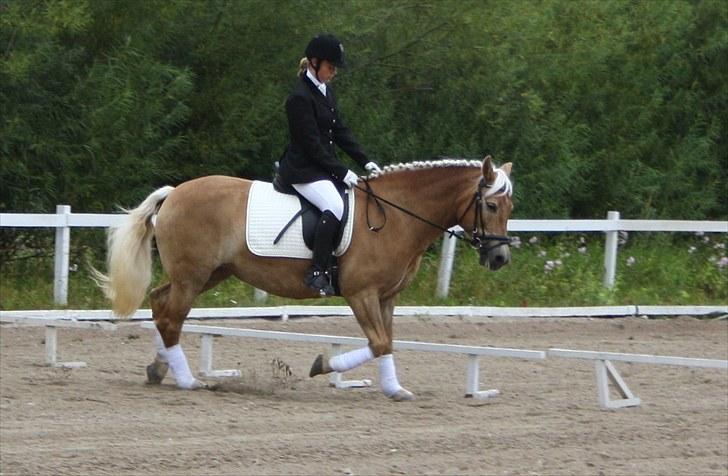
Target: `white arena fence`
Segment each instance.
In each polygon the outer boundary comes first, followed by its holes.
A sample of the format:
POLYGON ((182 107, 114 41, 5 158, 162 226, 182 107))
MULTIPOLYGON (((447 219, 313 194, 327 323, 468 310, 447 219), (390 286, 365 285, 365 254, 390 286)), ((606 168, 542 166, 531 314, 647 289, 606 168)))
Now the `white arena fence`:
MULTIPOLYGON (((544 360, 556 358, 595 360, 598 403, 605 409, 615 409, 640 405, 642 400, 634 395, 611 362, 615 361, 646 364, 683 366, 695 368, 705 368, 723 371, 728 370, 728 360, 711 359, 560 349, 553 348, 546 351, 482 346, 444 344, 395 340, 394 349, 407 351, 453 353, 467 356, 465 384, 465 396, 480 399, 494 398, 500 394, 498 389, 481 390, 479 357, 493 357, 544 360), (611 400, 609 385, 610 381, 623 398, 616 400, 611 400)), ((240 370, 212 370, 214 336, 220 336, 330 344, 332 355, 340 354, 342 346, 361 346, 366 344, 366 339, 353 337, 297 333, 185 324, 182 332, 197 334, 201 337, 199 375, 209 378, 236 377, 241 375, 240 370)), ((56 362, 56 329, 60 327, 83 328, 95 328, 115 332, 116 326, 106 323, 60 319, 56 317, 13 317, 0 313, 0 322, 17 325, 46 326, 46 365, 58 367, 86 367, 84 362, 56 362)), ((371 379, 342 381, 342 373, 335 372, 330 375, 330 385, 340 388, 371 386, 371 379)), ((142 321, 141 328, 154 329, 154 323, 142 321)))
MULTIPOLYGON (((728 221, 640 220, 623 220, 618 211, 609 211, 606 220, 543 220, 513 219, 509 221, 508 232, 605 232, 604 272, 603 279, 604 286, 610 288, 614 285, 617 265, 618 233, 622 231, 728 233, 728 221)), ((101 214, 71 213, 71 207, 67 205, 57 205, 55 214, 0 213, 0 227, 25 227, 56 228, 54 263, 54 300, 56 304, 63 306, 67 305, 70 244, 70 230, 75 227, 109 227, 118 226, 124 216, 120 214, 101 214)), ((438 297, 446 297, 448 294, 455 252, 456 239, 445 233, 443 241, 436 293, 438 297)), ((266 296, 264 292, 256 290, 256 300, 264 300, 266 296)), ((458 226, 453 230, 461 230, 458 226)))

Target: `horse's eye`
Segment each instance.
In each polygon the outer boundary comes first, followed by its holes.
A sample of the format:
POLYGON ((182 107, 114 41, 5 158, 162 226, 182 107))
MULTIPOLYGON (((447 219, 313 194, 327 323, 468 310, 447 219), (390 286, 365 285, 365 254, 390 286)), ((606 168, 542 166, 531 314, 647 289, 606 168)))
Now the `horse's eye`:
POLYGON ((489 211, 494 213, 497 212, 498 208, 497 204, 493 202, 486 202, 486 205, 489 211))

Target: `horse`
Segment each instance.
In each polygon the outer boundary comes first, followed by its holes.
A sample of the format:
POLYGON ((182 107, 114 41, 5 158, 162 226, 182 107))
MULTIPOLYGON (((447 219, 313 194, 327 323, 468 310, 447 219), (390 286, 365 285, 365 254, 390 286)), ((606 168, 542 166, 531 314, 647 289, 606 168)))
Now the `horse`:
MULTIPOLYGON (((379 360, 380 388, 386 396, 396 401, 412 400, 413 393, 401 386, 397 377, 393 356, 393 313, 396 297, 414 278, 426 249, 446 230, 456 225, 463 227, 480 254, 480 263, 495 271, 511 261, 506 226, 512 210, 511 162, 497 168, 489 155, 482 160, 447 159, 386 166, 380 173, 361 178, 364 186, 355 186, 356 201, 353 230, 349 247, 339 259, 339 289, 368 341, 368 345, 330 358, 322 354, 316 356, 309 376, 346 371, 375 359, 379 360)), ((107 275, 97 272, 98 283, 112 302, 114 313, 122 317, 131 315, 139 308, 151 283, 152 239, 156 240, 159 257, 168 281, 150 291, 149 298, 156 329, 154 336, 157 354, 147 369, 148 383, 161 383, 170 369, 179 389, 209 388, 193 376, 179 342, 183 323, 196 297, 226 279, 233 276, 257 288, 282 297, 302 299, 319 297, 318 293, 304 284, 303 275, 310 262, 304 259, 256 256, 246 245, 246 206, 253 181, 227 176, 207 176, 155 190, 136 208, 129 211, 121 225, 108 231, 107 275)))

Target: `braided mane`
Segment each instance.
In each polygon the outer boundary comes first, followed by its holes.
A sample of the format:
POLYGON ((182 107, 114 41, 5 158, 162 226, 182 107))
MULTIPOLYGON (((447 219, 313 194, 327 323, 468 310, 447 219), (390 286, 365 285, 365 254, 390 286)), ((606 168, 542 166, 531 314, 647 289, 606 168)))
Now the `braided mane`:
POLYGON ((403 171, 422 169, 454 167, 482 167, 482 161, 478 160, 452 159, 446 158, 445 159, 429 161, 419 161, 389 165, 385 166, 380 174, 370 174, 368 178, 373 178, 403 171))
MULTIPOLYGON (((370 174, 366 179, 371 179, 382 176, 389 175, 399 172, 412 170, 454 167, 482 167, 482 162, 478 160, 455 159, 445 158, 440 160, 428 161, 418 161, 385 166, 379 174, 370 174)), ((493 183, 488 185, 488 189, 485 194, 486 197, 504 194, 512 196, 512 184, 508 175, 499 168, 493 167, 497 177, 493 183)))

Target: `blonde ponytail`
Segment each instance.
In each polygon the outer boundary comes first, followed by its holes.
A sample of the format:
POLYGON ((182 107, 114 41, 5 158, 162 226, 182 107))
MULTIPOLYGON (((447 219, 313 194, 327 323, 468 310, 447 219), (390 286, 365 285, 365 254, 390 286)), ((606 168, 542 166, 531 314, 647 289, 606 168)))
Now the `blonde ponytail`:
POLYGON ((305 75, 308 68, 309 63, 308 58, 304 57, 300 60, 299 67, 298 76, 303 76, 305 75))

